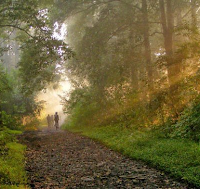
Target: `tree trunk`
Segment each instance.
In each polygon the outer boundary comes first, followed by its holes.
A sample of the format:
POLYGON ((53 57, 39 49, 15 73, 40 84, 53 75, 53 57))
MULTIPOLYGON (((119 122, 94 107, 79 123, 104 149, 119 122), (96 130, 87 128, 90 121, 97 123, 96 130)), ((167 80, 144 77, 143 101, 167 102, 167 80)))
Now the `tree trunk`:
POLYGON ((196 13, 197 9, 196 0, 191 0, 191 10, 192 24, 192 28, 194 31, 194 33, 197 28, 197 18, 196 13))
POLYGON ((169 89, 169 96, 171 100, 171 104, 172 104, 171 108, 175 115, 177 116, 177 110, 176 105, 178 102, 177 93, 178 89, 178 85, 177 84, 179 80, 180 72, 180 62, 175 61, 173 50, 173 39, 174 21, 172 4, 173 0, 169 0, 163 1, 165 0, 159 0, 160 9, 161 15, 161 22, 163 30, 164 44, 166 55, 166 59, 168 75, 169 89))
POLYGON ((148 78, 148 89, 150 93, 153 89, 154 88, 153 83, 153 72, 152 65, 151 54, 151 50, 149 34, 149 22, 148 13, 147 4, 147 0, 142 0, 142 7, 143 23, 143 33, 144 41, 145 55, 146 63, 146 67, 148 78))
POLYGON ((133 91, 138 91, 139 87, 138 65, 137 60, 138 59, 134 58, 138 56, 135 54, 134 44, 135 46, 134 38, 135 40, 134 26, 130 21, 130 27, 131 25, 129 33, 129 52, 127 57, 127 61, 129 62, 130 71, 129 74, 130 72, 130 77, 131 87, 133 91))
POLYGON ((2 109, 0 104, 0 129, 3 125, 2 116, 2 109))
POLYGON ((170 87, 171 87, 177 82, 179 73, 180 71, 179 64, 174 62, 173 57, 173 38, 174 20, 172 6, 172 0, 167 0, 165 5, 165 3, 164 0, 159 0, 160 9, 161 15, 161 22, 163 31, 164 41, 164 45, 166 53, 167 68, 168 74, 168 78, 170 87))
POLYGON ((177 11, 176 10, 177 18, 177 26, 180 27, 183 25, 182 20, 182 9, 181 4, 178 4, 177 11))

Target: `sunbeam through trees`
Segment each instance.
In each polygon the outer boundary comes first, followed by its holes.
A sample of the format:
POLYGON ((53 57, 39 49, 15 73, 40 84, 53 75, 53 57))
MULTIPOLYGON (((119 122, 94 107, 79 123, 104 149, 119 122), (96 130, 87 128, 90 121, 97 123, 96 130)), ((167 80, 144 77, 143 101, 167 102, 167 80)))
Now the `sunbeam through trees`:
MULTIPOLYGON (((176 178, 184 180, 191 188, 200 187, 200 160, 199 156, 200 126, 200 0, 40 0, 0 0, 0 7, 0 138, 0 186, 13 186, 37 188, 35 183, 36 177, 32 180, 25 173, 23 165, 15 168, 22 174, 18 179, 11 167, 13 162, 8 162, 9 155, 15 147, 20 151, 19 162, 23 162, 25 147, 18 143, 15 135, 22 133, 20 142, 28 146, 35 153, 30 144, 41 146, 42 136, 50 141, 50 136, 60 144, 64 141, 74 142, 75 152, 78 147, 73 134, 65 135, 61 129, 80 133, 102 142, 109 147, 137 160, 142 160, 157 168, 169 173, 176 178), (46 114, 50 114, 55 117, 57 111, 60 116, 59 130, 47 128, 46 114), (1 166, 5 158, 5 166, 1 166), (10 173, 6 176, 5 169, 10 173), (71 137, 65 140, 63 136, 71 137), (34 140, 38 137, 39 141, 34 140)), ((147 175, 143 181, 133 182, 125 181, 124 185, 119 180, 123 178, 111 171, 105 178, 105 184, 101 179, 98 184, 95 170, 88 175, 77 177, 77 188, 86 188, 90 186, 87 182, 95 181, 91 187, 122 188, 146 187, 150 186, 150 181, 145 182, 147 175), (114 179, 109 186, 109 180, 112 174, 114 179), (116 181, 122 184, 116 185, 116 181), (85 180, 80 178, 91 178, 85 180)), ((69 186, 64 181, 56 182, 60 187, 74 187, 75 180, 68 176, 69 186)), ((44 186, 42 180, 38 187, 51 187, 50 180, 48 186, 44 186)), ((59 160, 63 152, 57 151, 61 155, 52 161, 59 160)), ((173 185, 182 188, 187 188, 187 185, 173 185)), ((171 187, 172 180, 169 185, 163 185, 163 188, 171 187)), ((51 146, 52 150, 52 158, 55 146, 51 146)), ((43 142, 48 146, 52 144, 43 142)), ((66 169, 70 168, 65 163, 66 169)), ((52 185, 53 189, 58 185, 52 185)), ((154 184, 152 188, 157 188, 154 184)), ((104 176, 100 175, 98 179, 104 176)), ((45 161, 49 161, 48 157, 45 161)))

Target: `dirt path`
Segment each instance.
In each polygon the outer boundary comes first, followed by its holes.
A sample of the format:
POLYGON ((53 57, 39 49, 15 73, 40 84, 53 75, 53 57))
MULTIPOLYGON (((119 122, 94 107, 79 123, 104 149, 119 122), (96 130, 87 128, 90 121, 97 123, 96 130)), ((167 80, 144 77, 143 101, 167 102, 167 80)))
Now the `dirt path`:
POLYGON ((48 132, 45 131, 41 132, 33 132, 25 133, 22 137, 23 142, 28 146, 27 151, 27 161, 26 168, 28 173, 30 188, 61 189, 68 189, 75 188, 84 189, 88 188, 103 189, 128 188, 147 189, 168 188, 181 189, 192 188, 173 180, 164 174, 139 162, 134 161, 127 158, 90 139, 68 132, 48 132))

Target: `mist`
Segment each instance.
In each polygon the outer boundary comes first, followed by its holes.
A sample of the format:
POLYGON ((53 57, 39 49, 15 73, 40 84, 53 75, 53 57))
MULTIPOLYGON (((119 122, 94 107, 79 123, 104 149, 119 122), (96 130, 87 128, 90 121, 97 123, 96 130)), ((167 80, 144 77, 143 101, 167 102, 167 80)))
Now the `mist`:
POLYGON ((39 118, 44 125, 47 126, 47 123, 46 118, 48 114, 50 115, 54 115, 57 111, 60 119, 59 124, 60 126, 63 125, 65 120, 67 116, 63 111, 63 107, 61 104, 61 100, 60 96, 62 96, 64 92, 69 92, 71 88, 69 81, 65 80, 67 81, 64 81, 60 82, 59 87, 56 89, 52 89, 52 87, 46 88, 48 89, 44 92, 40 92, 37 98, 40 101, 45 101, 44 107, 43 110, 42 110, 39 118))

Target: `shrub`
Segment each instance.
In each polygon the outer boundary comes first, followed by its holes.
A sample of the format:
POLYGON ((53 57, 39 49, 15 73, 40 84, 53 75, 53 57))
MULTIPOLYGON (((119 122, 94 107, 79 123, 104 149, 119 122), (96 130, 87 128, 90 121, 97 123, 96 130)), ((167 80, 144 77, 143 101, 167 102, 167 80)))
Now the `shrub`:
POLYGON ((198 142, 200 141, 200 104, 199 102, 195 102, 191 107, 189 107, 183 111, 180 117, 180 118, 176 124, 172 125, 173 131, 171 134, 171 137, 173 137, 188 138, 198 142))
POLYGON ((8 114, 4 111, 1 112, 2 126, 0 127, 4 126, 2 127, 6 127, 10 129, 16 130, 21 128, 21 126, 20 119, 18 117, 11 115, 8 114))

